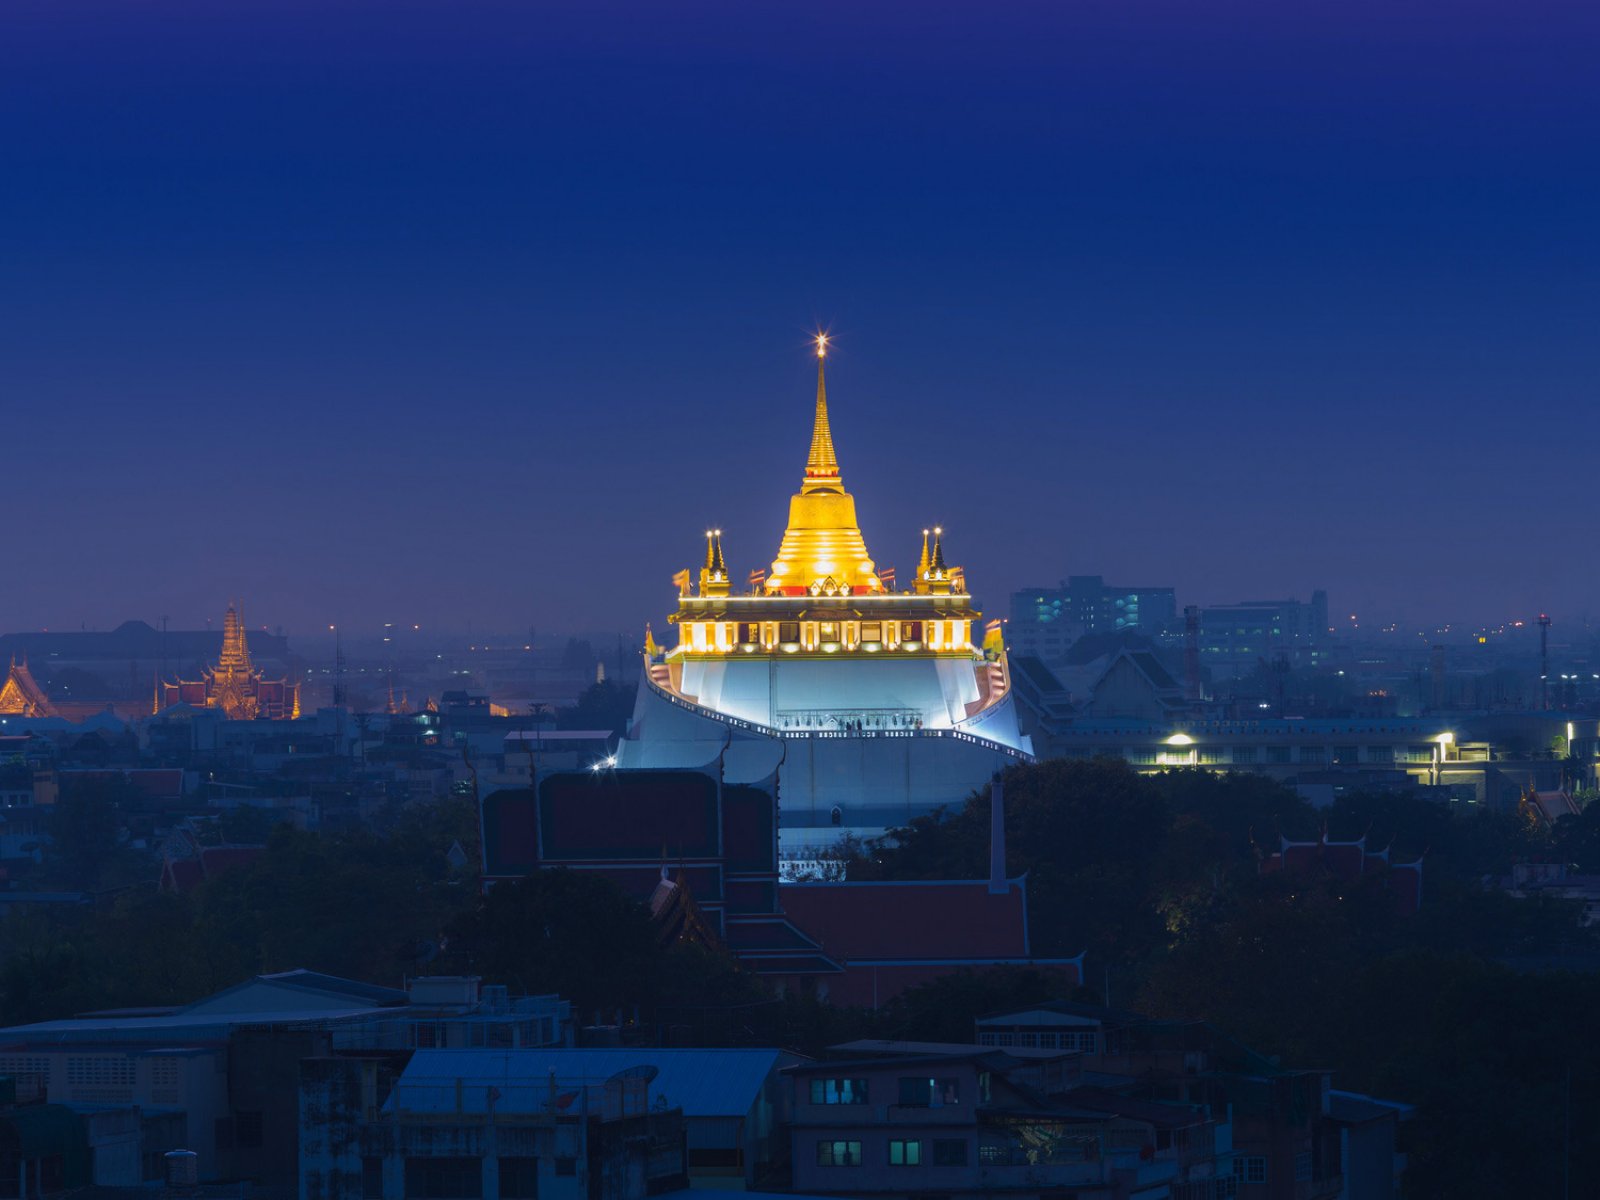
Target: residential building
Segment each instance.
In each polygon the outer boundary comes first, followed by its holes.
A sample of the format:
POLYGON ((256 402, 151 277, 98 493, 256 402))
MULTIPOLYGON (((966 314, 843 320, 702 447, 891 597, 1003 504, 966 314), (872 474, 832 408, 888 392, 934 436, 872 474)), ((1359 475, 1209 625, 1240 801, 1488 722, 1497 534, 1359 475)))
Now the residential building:
POLYGON ((1199 1105, 1230 1124, 1232 1180, 1219 1165, 1210 1187, 1188 1192, 1175 1186, 1173 1196, 1234 1196, 1247 1200, 1384 1200, 1395 1197, 1402 1158, 1395 1153, 1395 1130, 1412 1111, 1405 1105, 1332 1090, 1330 1071, 1291 1069, 1248 1049, 1200 1021, 1162 1021, 1134 1013, 1071 1002, 1053 1002, 979 1018, 975 1025, 976 1040, 983 1046, 1014 1053, 1056 1051, 1075 1053, 1081 1070, 1109 1091, 1133 1100, 1199 1105))
MULTIPOLYGON (((159 1170, 158 1154, 180 1147, 195 1153, 200 1180, 243 1178, 266 1184, 287 1185, 293 1182, 298 1132, 296 1063, 302 1058, 341 1052, 409 1053, 415 1047, 524 1048, 571 1045, 571 1007, 555 996, 508 998, 503 988, 480 988, 474 977, 427 977, 411 980, 403 991, 302 970, 258 977, 181 1008, 112 1011, 0 1029, 0 1074, 29 1075, 52 1100, 87 1116, 110 1106, 162 1117, 159 1122, 143 1121, 139 1157, 143 1170, 159 1170)), ((138 1178, 103 1179, 97 1166, 96 1182, 138 1182, 138 1178)))
POLYGON ((1086 1200, 1233 1194, 1232 1190, 1176 1191, 1173 1185, 1232 1179, 1229 1123, 1201 1104, 1152 1102, 1110 1092, 1086 1076, 1074 1052, 1024 1056, 977 1046, 926 1051, 914 1046, 876 1057, 846 1055, 787 1069, 794 1083, 793 1172, 796 1190, 853 1197, 1034 1198, 1069 1196, 1086 1200))
POLYGON ((517 1052, 417 1051, 398 1072, 391 1058, 344 1056, 310 1058, 300 1063, 299 1194, 303 1200, 333 1200, 338 1197, 406 1197, 411 1200, 636 1200, 688 1184, 684 1113, 652 1089, 658 1069, 640 1062, 602 1077, 529 1073, 517 1052))
POLYGON ((420 1087, 423 1083, 493 1078, 502 1094, 496 1105, 496 1118, 504 1117, 519 1097, 548 1091, 548 1080, 605 1080, 639 1070, 655 1072, 650 1082, 651 1108, 681 1110, 686 1144, 685 1170, 691 1186, 721 1190, 750 1191, 785 1168, 788 1153, 789 1087, 779 1071, 801 1058, 777 1049, 552 1048, 487 1053, 475 1050, 418 1051, 405 1067, 401 1085, 420 1087))

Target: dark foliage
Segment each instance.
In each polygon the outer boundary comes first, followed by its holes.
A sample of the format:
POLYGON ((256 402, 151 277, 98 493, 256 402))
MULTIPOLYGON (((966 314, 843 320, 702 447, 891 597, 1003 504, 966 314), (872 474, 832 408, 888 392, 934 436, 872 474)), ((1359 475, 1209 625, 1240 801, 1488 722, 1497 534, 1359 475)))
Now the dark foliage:
MULTIPOLYGON (((1407 1127, 1411 1196, 1559 1195, 1568 1072, 1574 1132, 1592 1129, 1600 1116, 1600 1054, 1588 1034, 1589 1014, 1600 995, 1600 974, 1519 973, 1511 963, 1600 963, 1600 951, 1573 903, 1509 898, 1491 884, 1519 859, 1550 858, 1600 870, 1600 805, 1560 822, 1552 835, 1516 812, 1485 811, 1405 793, 1352 794, 1318 814, 1287 790, 1260 777, 1185 770, 1140 778, 1120 762, 1046 762, 1006 774, 1008 872, 1028 871, 1030 918, 1037 953, 1087 953, 1093 993, 1109 983, 1114 1003, 1160 1016, 1204 1020, 1285 1063, 1335 1069, 1335 1084, 1416 1104, 1417 1119, 1407 1127), (1397 916, 1381 872, 1347 881, 1322 871, 1261 875, 1257 863, 1285 837, 1311 841, 1325 829, 1334 841, 1360 838, 1400 862, 1425 854, 1424 909, 1416 916, 1397 916)), ((961 810, 914 823, 854 863, 856 875, 911 878, 986 871, 990 801, 974 796, 961 810)), ((950 977, 903 994, 875 1022, 880 1035, 967 1039, 977 1014, 1040 999, 1035 979, 994 972, 950 977)), ((1600 1144, 1578 1132, 1572 1140, 1574 1195, 1600 1178, 1600 1144)))

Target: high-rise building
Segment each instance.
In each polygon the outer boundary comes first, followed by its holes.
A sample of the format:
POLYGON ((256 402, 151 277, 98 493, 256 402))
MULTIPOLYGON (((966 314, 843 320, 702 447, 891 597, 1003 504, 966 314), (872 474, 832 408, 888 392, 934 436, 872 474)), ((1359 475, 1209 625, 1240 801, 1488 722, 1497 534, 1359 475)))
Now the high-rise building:
POLYGON ((1248 673, 1262 662, 1272 663, 1281 658, 1298 667, 1320 666, 1328 649, 1330 632, 1326 591, 1316 590, 1309 603, 1297 600, 1255 601, 1201 608, 1199 615, 1199 644, 1201 664, 1215 677, 1248 673))
POLYGON ((1170 587, 1143 587, 1106 584, 1101 575, 1072 576, 1054 588, 1028 588, 1012 593, 1007 641, 1018 654, 1028 654, 1055 666, 1063 663, 1072 644, 1082 637, 1099 634, 1134 633, 1153 638, 1177 626, 1176 592, 1170 587))
POLYGON ((718 530, 709 531, 697 588, 680 572, 678 605, 668 621, 677 627, 677 644, 664 650, 647 634, 647 666, 628 739, 618 749, 621 767, 690 767, 720 760, 728 782, 758 781, 780 771, 782 835, 786 848, 825 845, 850 832, 870 836, 945 804, 958 804, 1008 762, 1031 757, 1031 744, 1018 728, 1006 656, 996 628, 979 648, 972 643, 972 626, 979 619, 960 568, 947 563, 942 529, 925 530, 916 576, 901 588, 878 572, 857 520, 854 497, 844 488, 831 431, 824 376, 825 339, 819 337, 817 390, 810 451, 799 492, 790 500, 788 523, 770 570, 752 572, 746 594, 736 593, 718 530))

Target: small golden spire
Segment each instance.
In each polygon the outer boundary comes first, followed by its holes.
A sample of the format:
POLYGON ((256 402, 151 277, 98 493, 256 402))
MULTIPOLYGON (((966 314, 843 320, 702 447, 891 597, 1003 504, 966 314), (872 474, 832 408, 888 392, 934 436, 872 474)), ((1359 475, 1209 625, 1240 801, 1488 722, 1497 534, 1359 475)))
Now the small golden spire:
POLYGON ((701 571, 701 595, 729 595, 730 585, 721 546, 721 529, 707 530, 707 559, 705 568, 701 571))
POLYGON ((925 576, 927 593, 935 594, 950 594, 952 590, 952 576, 946 564, 942 543, 942 527, 935 526, 933 530, 933 539, 932 554, 929 568, 925 576))
POLYGON ((922 532, 922 546, 917 571, 917 578, 924 578, 927 574, 931 567, 929 544, 930 529, 925 528, 922 532))

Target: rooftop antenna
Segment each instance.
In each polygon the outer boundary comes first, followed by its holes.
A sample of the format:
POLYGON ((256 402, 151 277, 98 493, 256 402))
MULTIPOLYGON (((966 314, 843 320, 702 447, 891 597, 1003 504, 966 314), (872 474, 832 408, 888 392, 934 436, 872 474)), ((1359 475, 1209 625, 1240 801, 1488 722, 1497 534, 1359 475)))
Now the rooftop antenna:
POLYGON ((1203 700, 1199 645, 1199 609, 1197 605, 1189 605, 1184 607, 1185 630, 1184 668, 1186 699, 1192 703, 1203 700))

